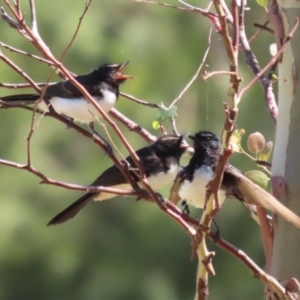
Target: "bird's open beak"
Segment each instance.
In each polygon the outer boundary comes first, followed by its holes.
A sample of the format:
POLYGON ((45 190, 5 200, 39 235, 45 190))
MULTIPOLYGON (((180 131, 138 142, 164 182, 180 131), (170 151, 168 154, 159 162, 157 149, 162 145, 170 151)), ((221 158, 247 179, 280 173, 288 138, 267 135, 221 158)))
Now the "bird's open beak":
POLYGON ((192 135, 187 136, 194 141, 195 139, 196 138, 192 135))
POLYGON ((128 65, 130 61, 126 61, 128 62, 123 63, 118 66, 118 69, 116 73, 115 78, 118 80, 122 80, 131 79, 135 77, 128 75, 123 75, 122 72, 124 68, 128 65))

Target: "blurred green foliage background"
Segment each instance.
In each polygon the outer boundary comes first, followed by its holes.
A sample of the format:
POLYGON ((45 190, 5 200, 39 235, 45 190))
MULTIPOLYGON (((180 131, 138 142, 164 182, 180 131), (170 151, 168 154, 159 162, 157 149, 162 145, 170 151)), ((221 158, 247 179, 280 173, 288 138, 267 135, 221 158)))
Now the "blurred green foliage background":
MULTIPOLYGON (((130 198, 118 198, 102 203, 92 203, 72 220, 62 225, 48 228, 46 224, 53 216, 79 197, 81 193, 52 186, 40 185, 38 179, 29 173, 0 165, 0 237, 0 299, 11 300, 29 299, 60 300, 105 299, 116 300, 193 299, 195 284, 196 261, 190 261, 191 241, 181 227, 152 204, 130 198)), ((118 63, 131 60, 125 72, 136 77, 122 85, 121 90, 142 99, 167 105, 177 96, 196 71, 206 50, 210 21, 198 14, 125 0, 101 1, 94 0, 83 22, 76 40, 64 59, 65 67, 77 74, 85 74, 98 65, 108 62, 118 63)), ((53 119, 43 117, 33 137, 31 151, 34 166, 49 177, 72 183, 88 184, 112 163, 94 143, 53 119)), ((229 77, 224 75, 214 77, 206 83, 199 78, 179 102, 177 124, 180 132, 194 132, 200 129, 208 129, 220 134, 224 119, 222 102, 227 100, 229 77)), ((56 57, 60 57, 71 39, 86 1, 72 0, 36 1, 36 5, 40 34, 56 57)), ((216 251, 214 264, 217 275, 209 280, 211 299, 262 299, 263 287, 240 262, 210 242, 210 249, 216 251)), ((265 266, 259 230, 242 205, 229 199, 216 219, 222 236, 251 256, 261 267, 265 266)), ((22 163, 26 161, 26 136, 29 131, 31 115, 28 111, 12 110, 0 110, 0 157, 22 163)), ((254 131, 261 131, 269 141, 273 139, 274 129, 271 119, 264 107, 264 94, 259 84, 255 84, 246 94, 240 105, 238 127, 245 129, 247 135, 254 131)), ((152 129, 151 125, 157 110, 135 104, 121 97, 116 108, 156 135, 161 133, 152 129)), ((47 66, 27 57, 2 50, 38 82, 46 81, 52 70, 47 66)), ((212 45, 207 62, 207 70, 228 70, 226 54, 220 37, 213 28, 212 45)), ((0 41, 38 55, 31 44, 2 21, 0 25, 0 41)), ((269 33, 263 33, 251 44, 262 66, 270 60, 268 48, 273 39, 269 33)), ((264 10, 252 1, 246 15, 246 30, 249 38, 255 31, 253 22, 264 23, 266 18, 264 10)), ((0 82, 22 82, 22 78, 0 61, 0 82)), ((255 168, 254 164, 238 153, 230 161, 244 171, 255 168)), ((145 145, 145 141, 135 134, 122 127, 125 135, 136 149, 145 145)), ((253 77, 252 72, 246 66, 243 52, 240 60, 244 86, 253 77)), ((27 1, 21 1, 28 22, 30 17, 27 1)), ((188 3, 204 7, 209 1, 194 1, 188 3)), ((0 88, 0 96, 17 92, 0 88)), ((200 217, 201 211, 192 211, 192 215, 200 217)), ((170 4, 179 5, 176 0, 168 0, 170 4)), ((120 149, 127 155, 122 146, 115 140, 120 149)), ((168 195, 168 187, 161 193, 168 195)), ((187 164, 186 157, 181 163, 187 164)))

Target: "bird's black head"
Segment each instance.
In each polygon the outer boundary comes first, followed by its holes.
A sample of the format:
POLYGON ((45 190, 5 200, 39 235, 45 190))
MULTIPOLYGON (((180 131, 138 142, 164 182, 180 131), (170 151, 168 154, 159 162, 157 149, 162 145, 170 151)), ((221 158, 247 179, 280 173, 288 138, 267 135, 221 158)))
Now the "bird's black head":
POLYGON ((206 152, 206 153, 211 155, 215 154, 219 154, 220 150, 220 143, 218 138, 214 133, 207 131, 199 131, 193 136, 188 136, 193 140, 194 144, 195 154, 197 153, 195 152, 206 152))
POLYGON ((157 152, 161 153, 165 153, 167 155, 171 155, 180 158, 182 154, 186 151, 189 146, 187 142, 184 140, 187 135, 183 135, 177 136, 172 134, 168 134, 161 137, 157 139, 157 140, 153 145, 157 152))
POLYGON ((129 61, 126 62, 121 64, 106 64, 102 65, 96 69, 95 68, 94 72, 99 80, 102 80, 118 85, 124 82, 126 79, 133 78, 132 76, 122 74, 123 69, 128 65, 129 61))

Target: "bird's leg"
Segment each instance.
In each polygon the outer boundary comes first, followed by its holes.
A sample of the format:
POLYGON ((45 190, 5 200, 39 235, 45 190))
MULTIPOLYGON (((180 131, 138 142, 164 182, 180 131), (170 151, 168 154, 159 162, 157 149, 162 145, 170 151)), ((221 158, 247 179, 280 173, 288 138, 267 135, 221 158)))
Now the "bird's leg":
POLYGON ((182 201, 181 205, 183 208, 182 212, 187 215, 188 215, 189 217, 190 213, 189 207, 186 200, 185 200, 183 201, 182 201))
POLYGON ((113 153, 113 149, 111 145, 94 129, 94 122, 90 122, 89 125, 90 130, 91 128, 92 133, 99 137, 106 146, 107 148, 107 152, 110 157, 113 153))
POLYGON ((74 119, 63 114, 62 116, 68 120, 67 129, 71 128, 74 123, 74 119))
POLYGON ((165 198, 159 193, 155 192, 156 195, 161 204, 165 206, 166 204, 165 198))
POLYGON ((88 124, 90 128, 94 133, 95 128, 94 130, 94 122, 91 122, 88 124))

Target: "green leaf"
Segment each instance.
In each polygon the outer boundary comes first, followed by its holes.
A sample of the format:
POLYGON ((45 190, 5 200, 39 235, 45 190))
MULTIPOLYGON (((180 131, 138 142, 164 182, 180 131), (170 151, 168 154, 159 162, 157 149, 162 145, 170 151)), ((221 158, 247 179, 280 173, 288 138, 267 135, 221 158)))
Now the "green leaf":
POLYGON ((240 129, 242 130, 235 130, 231 136, 230 141, 232 148, 234 152, 241 153, 242 151, 240 144, 242 136, 243 136, 245 132, 244 129, 240 129))
POLYGON ((260 6, 267 7, 267 1, 269 0, 256 0, 256 1, 260 6))
POLYGON ((268 161, 272 151, 273 146, 273 142, 272 141, 268 141, 270 142, 267 142, 263 150, 259 153, 258 160, 265 161, 267 162, 268 161))
POLYGON ((161 126, 159 122, 156 120, 152 122, 152 126, 154 130, 158 130, 161 126))
POLYGON ((159 108, 157 112, 157 119, 159 123, 162 123, 168 121, 176 116, 177 116, 177 107, 175 106, 173 106, 168 109, 169 108, 159 108))
POLYGON ((258 170, 253 170, 246 172, 245 175, 248 178, 253 182, 262 188, 266 190, 267 188, 268 183, 270 179, 266 174, 258 170))

